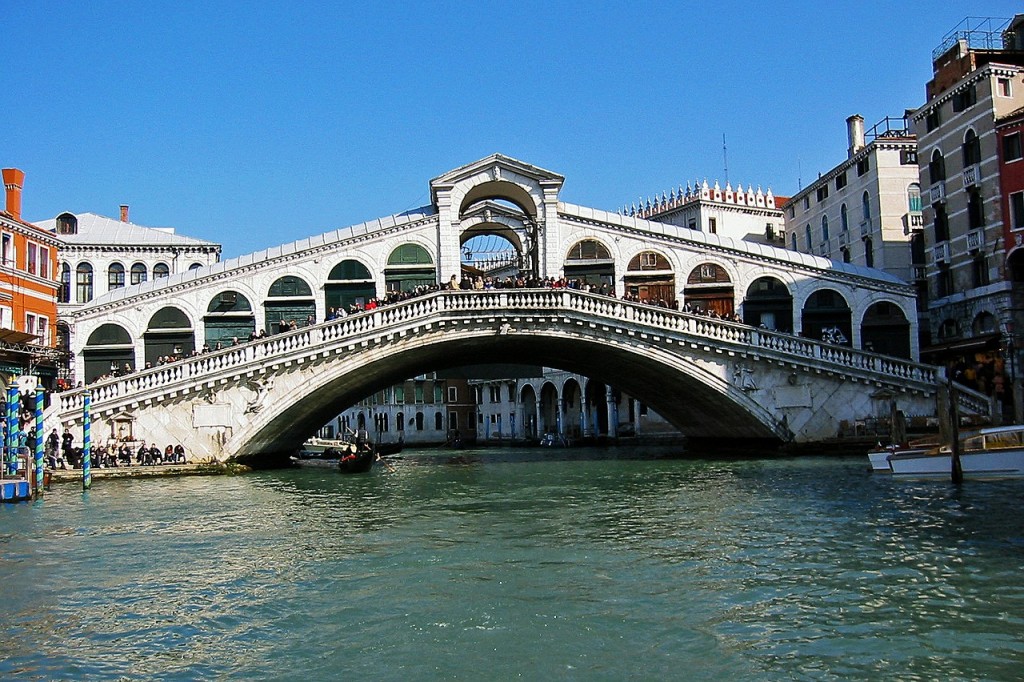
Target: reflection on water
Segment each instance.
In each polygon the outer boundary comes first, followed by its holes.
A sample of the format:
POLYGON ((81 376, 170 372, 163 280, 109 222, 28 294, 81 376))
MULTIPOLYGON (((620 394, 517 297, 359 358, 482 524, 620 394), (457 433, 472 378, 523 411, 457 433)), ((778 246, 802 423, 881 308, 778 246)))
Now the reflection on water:
POLYGON ((756 459, 719 461, 645 457, 620 451, 516 451, 406 452, 391 472, 346 477, 330 470, 296 470, 232 477, 99 482, 89 494, 61 486, 40 503, 0 507, 0 578, 5 586, 5 626, 0 643, 0 676, 40 679, 198 679, 225 677, 289 679, 402 679, 431 677, 617 679, 821 679, 1014 679, 1022 656, 1024 534, 1019 505, 1024 484, 1016 480, 965 485, 895 481, 869 474, 861 459, 756 459))

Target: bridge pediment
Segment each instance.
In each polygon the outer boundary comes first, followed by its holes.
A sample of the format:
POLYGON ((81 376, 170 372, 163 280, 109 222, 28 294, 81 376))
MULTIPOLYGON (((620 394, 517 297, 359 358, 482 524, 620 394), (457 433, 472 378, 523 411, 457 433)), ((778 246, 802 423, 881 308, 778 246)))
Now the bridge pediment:
POLYGON ((460 207, 498 196, 511 200, 532 215, 536 215, 536 205, 540 203, 543 187, 560 189, 565 180, 563 176, 500 154, 494 154, 488 157, 452 170, 431 180, 431 194, 433 203, 438 206, 439 194, 444 193, 460 197, 460 207))

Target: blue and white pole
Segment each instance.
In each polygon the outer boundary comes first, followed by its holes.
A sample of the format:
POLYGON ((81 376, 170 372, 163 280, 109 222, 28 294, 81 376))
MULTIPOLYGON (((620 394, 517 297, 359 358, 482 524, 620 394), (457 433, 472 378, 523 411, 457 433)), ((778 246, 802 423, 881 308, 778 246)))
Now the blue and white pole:
POLYGON ((44 453, 45 435, 43 414, 44 392, 42 388, 37 387, 35 395, 35 423, 36 437, 34 459, 35 457, 35 491, 36 497, 42 496, 44 484, 44 453))
POLYGON ((6 460, 8 474, 12 476, 16 475, 17 469, 17 465, 18 425, 18 420, 20 393, 16 387, 12 387, 8 389, 7 404, 7 427, 6 450, 7 455, 6 460))
POLYGON ((83 408, 83 457, 82 461, 83 475, 83 491, 88 490, 91 484, 91 394, 87 391, 84 395, 83 408))

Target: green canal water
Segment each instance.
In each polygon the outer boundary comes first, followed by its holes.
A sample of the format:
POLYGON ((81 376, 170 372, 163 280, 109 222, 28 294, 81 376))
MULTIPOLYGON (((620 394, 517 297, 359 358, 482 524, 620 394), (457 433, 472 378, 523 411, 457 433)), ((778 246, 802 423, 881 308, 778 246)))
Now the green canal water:
POLYGON ((897 481, 868 473, 865 458, 682 460, 615 451, 521 451, 408 452, 394 470, 347 477, 330 470, 273 471, 244 476, 97 482, 87 495, 70 485, 53 489, 41 503, 0 506, 0 585, 3 589, 0 679, 49 680, 605 679, 766 680, 795 679, 1012 680, 1024 675, 1024 481, 952 484, 897 481))

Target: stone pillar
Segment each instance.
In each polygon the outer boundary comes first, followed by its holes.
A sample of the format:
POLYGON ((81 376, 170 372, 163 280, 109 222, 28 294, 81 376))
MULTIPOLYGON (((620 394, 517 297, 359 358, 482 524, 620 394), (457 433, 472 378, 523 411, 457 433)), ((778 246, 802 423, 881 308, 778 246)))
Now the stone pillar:
POLYGON ((452 185, 439 185, 435 187, 438 212, 437 247, 436 261, 437 265, 436 275, 438 283, 445 284, 453 275, 460 276, 461 268, 460 260, 458 207, 452 207, 452 185))
POLYGON ((637 399, 633 399, 633 413, 634 417, 633 422, 635 435, 640 435, 641 430, 640 426, 641 422, 640 405, 640 401, 637 399))
POLYGON ((589 422, 586 403, 585 396, 581 395, 580 416, 580 427, 581 437, 587 438, 591 435, 589 426, 589 422))
POLYGON ((606 389, 606 397, 608 420, 608 436, 611 438, 617 438, 618 412, 617 406, 612 389, 609 385, 606 389))
POLYGON ((557 412, 557 417, 556 415, 557 423, 556 428, 558 436, 565 436, 565 420, 566 416, 565 401, 564 397, 560 395, 556 398, 557 412))
POLYGON ((549 276, 556 277, 561 275, 562 262, 560 250, 560 229, 557 210, 558 195, 561 185, 561 181, 548 180, 540 183, 543 193, 543 215, 538 218, 539 231, 538 242, 539 276, 543 278, 549 276))

